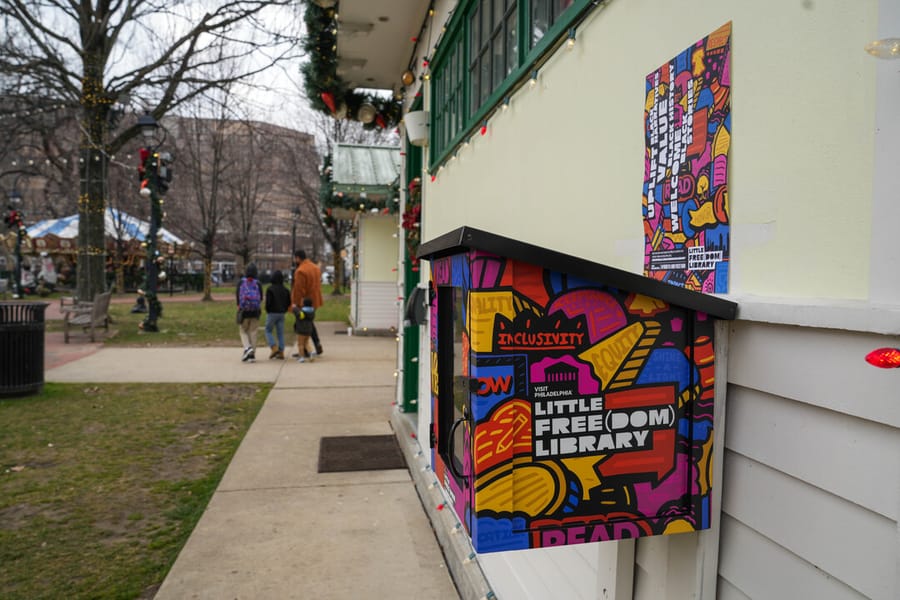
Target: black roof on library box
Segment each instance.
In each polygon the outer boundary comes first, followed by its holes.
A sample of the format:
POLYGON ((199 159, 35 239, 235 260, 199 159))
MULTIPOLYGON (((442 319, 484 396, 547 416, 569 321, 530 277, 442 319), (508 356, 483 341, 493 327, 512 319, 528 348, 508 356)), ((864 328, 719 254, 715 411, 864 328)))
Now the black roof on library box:
POLYGON ((421 244, 417 254, 419 258, 430 260, 471 250, 478 250, 536 265, 552 270, 577 276, 587 280, 611 286, 619 290, 637 293, 662 300, 668 303, 708 314, 714 317, 729 320, 736 318, 738 304, 721 298, 678 287, 647 277, 484 231, 464 226, 421 244))

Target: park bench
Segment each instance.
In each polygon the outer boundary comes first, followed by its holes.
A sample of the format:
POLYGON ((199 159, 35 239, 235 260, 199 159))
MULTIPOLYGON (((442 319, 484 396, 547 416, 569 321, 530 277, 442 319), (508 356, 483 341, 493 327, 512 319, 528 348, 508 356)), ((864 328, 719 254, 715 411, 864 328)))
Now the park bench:
POLYGON ((110 318, 108 314, 111 296, 111 292, 106 292, 96 295, 93 302, 60 303, 64 314, 64 339, 65 343, 69 342, 71 328, 81 327, 83 332, 90 330, 90 340, 95 342, 95 329, 102 327, 108 332, 110 318))

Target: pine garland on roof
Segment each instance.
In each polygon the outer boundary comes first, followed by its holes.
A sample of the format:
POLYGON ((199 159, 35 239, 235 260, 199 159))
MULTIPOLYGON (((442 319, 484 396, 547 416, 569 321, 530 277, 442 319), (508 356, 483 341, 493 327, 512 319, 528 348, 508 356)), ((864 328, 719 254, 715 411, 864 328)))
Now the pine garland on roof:
POLYGON ((337 72, 337 35, 338 25, 335 8, 323 8, 311 1, 307 1, 304 16, 307 32, 304 48, 311 59, 301 67, 304 78, 305 91, 314 109, 330 115, 335 118, 345 118, 363 121, 364 127, 369 128, 379 127, 384 128, 396 127, 402 115, 401 103, 391 98, 384 98, 372 93, 362 93, 352 89, 337 72), (366 122, 366 110, 360 111, 366 104, 374 108, 374 115, 366 122))

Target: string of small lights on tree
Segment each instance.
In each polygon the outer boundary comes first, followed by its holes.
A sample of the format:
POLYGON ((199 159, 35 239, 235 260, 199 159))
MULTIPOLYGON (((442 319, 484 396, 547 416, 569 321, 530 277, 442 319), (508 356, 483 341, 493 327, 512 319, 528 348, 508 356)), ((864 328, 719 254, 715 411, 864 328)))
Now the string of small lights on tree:
POLYGON ((338 28, 337 13, 334 7, 324 8, 312 2, 307 2, 304 16, 307 32, 304 47, 311 59, 302 67, 305 90, 313 108, 338 119, 345 118, 361 122, 365 128, 372 129, 378 127, 385 129, 397 127, 402 115, 402 103, 393 97, 386 98, 373 93, 366 93, 355 90, 337 73, 337 36, 338 28))

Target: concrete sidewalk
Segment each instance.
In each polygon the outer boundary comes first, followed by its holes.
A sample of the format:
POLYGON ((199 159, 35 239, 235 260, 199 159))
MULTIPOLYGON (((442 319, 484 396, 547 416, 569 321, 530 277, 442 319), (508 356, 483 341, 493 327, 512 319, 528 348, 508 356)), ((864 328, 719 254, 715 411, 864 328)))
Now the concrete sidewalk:
MULTIPOLYGON (((155 597, 159 600, 179 599, 400 598, 458 599, 458 595, 408 469, 319 474, 317 470, 319 441, 322 436, 390 434, 395 392, 396 342, 393 337, 347 337, 345 326, 335 323, 319 323, 325 354, 312 364, 264 360, 269 352, 260 347, 256 364, 242 363, 237 342, 233 348, 104 348, 47 370, 46 382, 125 382, 158 381, 191 382, 275 382, 273 389, 235 455, 209 505, 155 597)), ((419 445, 408 437, 399 439, 400 445, 419 445)))

